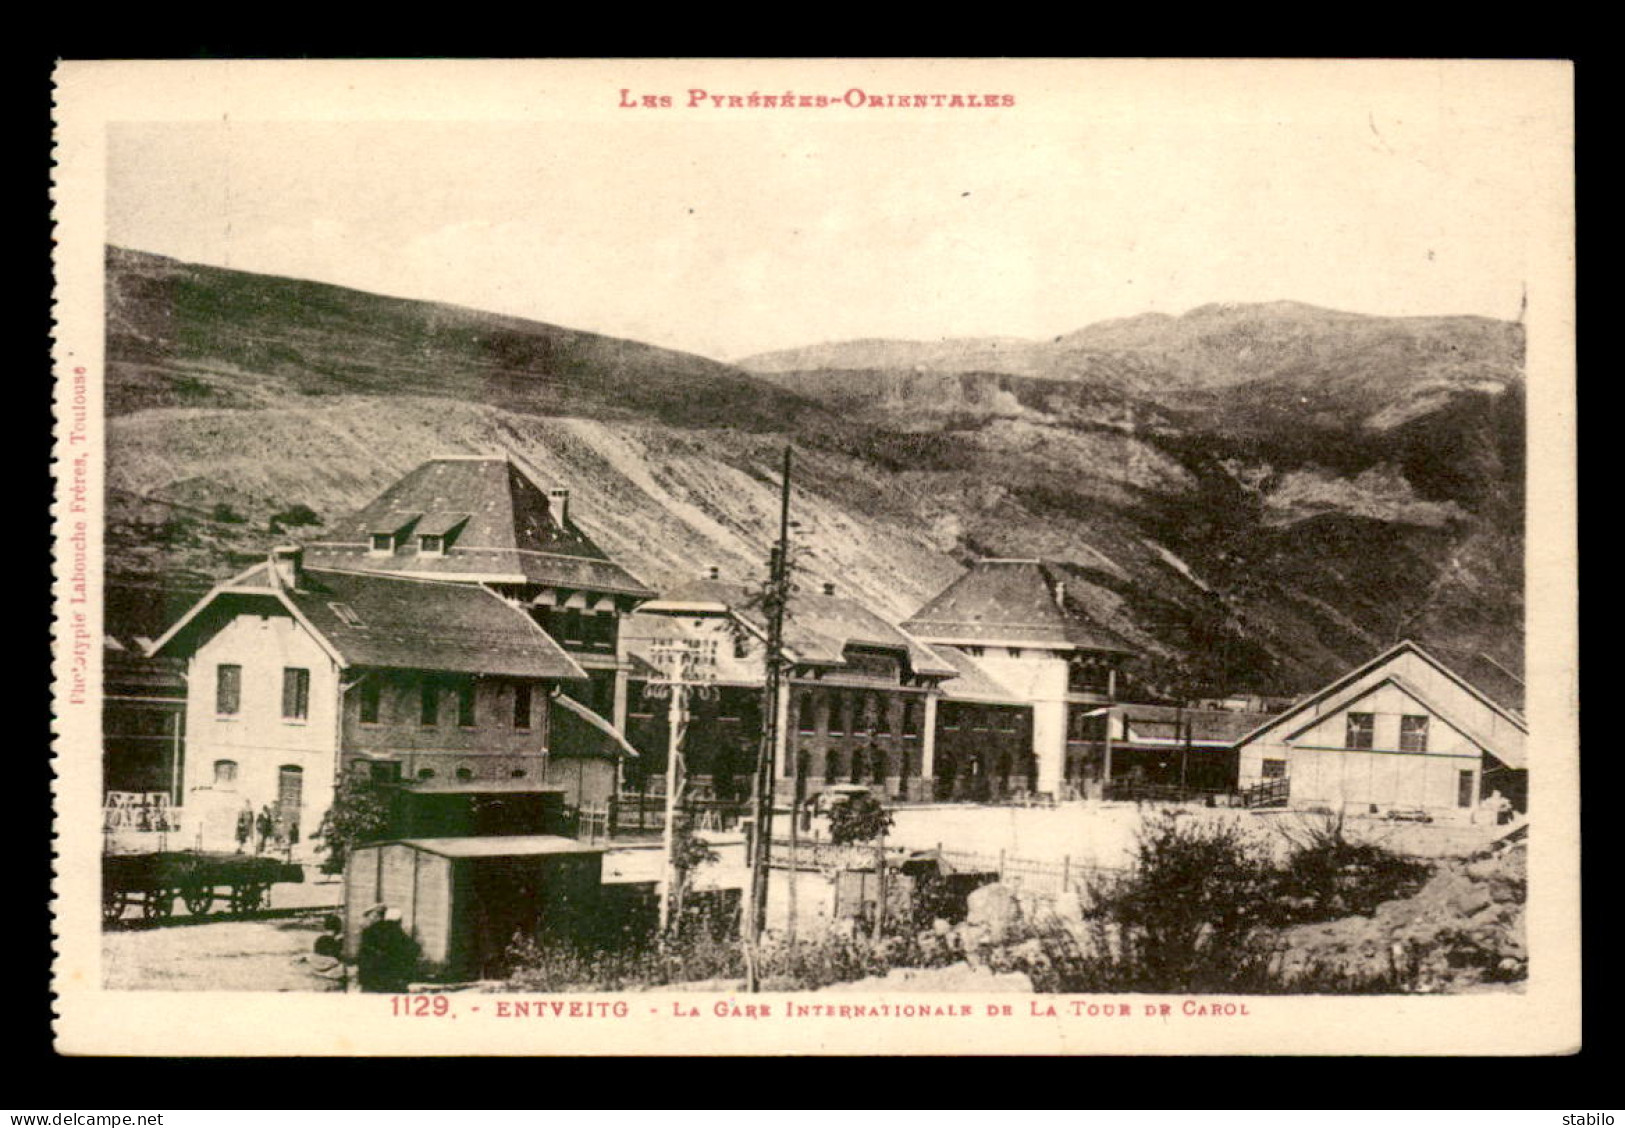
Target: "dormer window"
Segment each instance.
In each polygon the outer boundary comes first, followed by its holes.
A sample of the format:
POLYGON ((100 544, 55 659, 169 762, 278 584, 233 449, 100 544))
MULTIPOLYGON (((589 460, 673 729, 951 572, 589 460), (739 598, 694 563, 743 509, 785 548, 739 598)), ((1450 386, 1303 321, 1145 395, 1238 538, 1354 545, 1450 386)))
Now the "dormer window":
POLYGON ((394 536, 390 533, 372 533, 371 538, 371 553, 378 555, 392 554, 394 550, 394 536))
POLYGON ((417 552, 422 556, 444 556, 469 519, 469 514, 438 511, 431 511, 417 519, 414 530, 417 552))

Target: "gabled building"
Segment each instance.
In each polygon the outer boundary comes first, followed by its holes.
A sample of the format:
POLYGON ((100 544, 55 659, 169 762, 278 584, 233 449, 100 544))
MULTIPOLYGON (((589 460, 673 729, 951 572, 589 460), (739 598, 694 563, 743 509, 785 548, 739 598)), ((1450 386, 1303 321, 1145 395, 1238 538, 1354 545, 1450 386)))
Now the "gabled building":
MULTIPOLYGON (((776 792, 782 800, 792 796, 798 774, 804 796, 832 784, 864 783, 897 798, 929 798, 933 773, 935 718, 941 683, 957 671, 933 650, 855 600, 837 594, 833 583, 816 592, 796 592, 785 621, 785 652, 791 664, 788 692, 781 698, 783 745, 776 750, 776 792)), ((658 649, 684 639, 701 649, 714 672, 718 691, 713 700, 696 701, 684 752, 691 778, 707 777, 718 797, 747 794, 762 729, 760 698, 765 675, 767 621, 744 587, 709 578, 683 585, 642 606, 627 627, 632 653, 648 666, 634 682, 629 735, 643 754, 642 765, 657 772, 665 762, 665 702, 650 699, 645 688, 660 666, 658 649)))
POLYGON ((1068 771, 1068 731, 1081 731, 1081 720, 1115 701, 1119 668, 1131 651, 1066 596, 1064 578, 1057 568, 1036 559, 987 559, 978 561, 901 626, 934 649, 956 648, 1010 695, 1031 710, 1029 745, 1038 791, 1060 796, 1067 778, 1099 778, 1104 765, 1084 759, 1086 744, 1078 743, 1077 763, 1068 771))
MULTIPOLYGON (((307 841, 330 805, 340 773, 359 772, 377 781, 525 781, 569 788, 566 801, 578 807, 609 800, 622 748, 610 732, 595 742, 578 742, 569 757, 551 755, 560 710, 556 690, 587 680, 581 665, 522 610, 480 585, 412 575, 306 568, 301 549, 287 545, 262 564, 211 590, 155 643, 155 655, 186 662, 188 748, 179 784, 186 815, 182 840, 207 849, 235 849, 241 813, 270 811, 282 836, 307 841)), ((563 712, 590 712, 572 702, 563 712)))
POLYGON ((171 585, 112 580, 103 587, 103 671, 102 675, 103 795, 112 817, 115 803, 147 805, 156 801, 171 805, 180 804, 179 781, 185 758, 186 679, 184 661, 151 656, 154 641, 207 590, 206 586, 171 585))
POLYGON ((1038 790, 1037 762, 1031 749, 1032 707, 985 673, 973 658, 954 646, 940 645, 932 649, 956 670, 956 676, 943 683, 935 729, 934 798, 943 801, 996 801, 1019 792, 1038 790))
POLYGON ((1404 641, 1297 703, 1285 712, 1249 732, 1237 742, 1241 787, 1287 777, 1291 805, 1378 812, 1468 813, 1495 790, 1521 809, 1525 806, 1527 727, 1519 711, 1493 698, 1414 642, 1404 641))
POLYGON ((621 622, 638 603, 656 594, 598 547, 573 519, 570 491, 559 485, 544 486, 508 454, 440 456, 419 466, 354 515, 336 521, 322 538, 307 545, 309 567, 481 585, 523 607, 587 674, 587 681, 572 684, 569 692, 618 728, 624 726, 627 661, 619 642, 621 622))

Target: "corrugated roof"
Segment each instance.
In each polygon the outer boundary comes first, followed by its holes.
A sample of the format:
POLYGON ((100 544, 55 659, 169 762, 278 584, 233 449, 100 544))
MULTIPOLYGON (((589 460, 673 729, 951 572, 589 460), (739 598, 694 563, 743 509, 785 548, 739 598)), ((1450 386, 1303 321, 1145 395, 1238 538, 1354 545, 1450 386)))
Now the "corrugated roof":
POLYGON ((347 666, 369 666, 546 679, 585 679, 586 675, 568 654, 524 612, 479 585, 306 568, 297 591, 275 585, 268 565, 259 565, 217 588, 160 642, 164 654, 185 650, 185 638, 203 619, 203 611, 229 613, 232 601, 280 601, 291 606, 347 666))
POLYGON ((554 855, 602 855, 606 848, 589 846, 572 839, 548 835, 517 836, 483 836, 479 837, 402 839, 395 843, 450 858, 482 858, 527 857, 554 855))
POLYGON ((308 545, 309 563, 371 572, 431 575, 451 580, 461 576, 513 576, 516 582, 538 583, 647 598, 655 593, 605 553, 566 515, 557 514, 545 491, 508 457, 446 457, 428 461, 393 485, 357 514, 337 520, 323 540, 308 545), (371 554, 371 533, 399 531, 402 514, 415 521, 412 532, 439 535, 456 526, 446 523, 451 516, 466 521, 443 555, 421 556, 412 544, 387 556, 371 554))
POLYGON ((1192 742, 1231 745, 1273 715, 1219 710, 1181 709, 1175 706, 1126 704, 1117 707, 1117 714, 1128 734, 1121 738, 1131 743, 1139 739, 1161 742, 1170 739, 1182 741, 1188 725, 1192 742))
POLYGON ((1129 653, 1130 649, 1104 628, 1090 621, 1081 609, 1064 595, 1064 576, 1046 562, 1035 560, 980 560, 903 624, 903 629, 928 640, 984 640, 1070 645, 1089 650, 1129 653))
MULTIPOLYGON (((881 649, 906 652, 910 668, 917 674, 949 676, 957 672, 955 668, 925 644, 849 597, 799 591, 792 596, 785 622, 785 645, 798 660, 814 664, 845 665, 847 647, 881 649)), ((751 592, 744 587, 714 580, 697 580, 666 593, 665 601, 676 603, 708 603, 724 605, 765 632, 766 621, 761 609, 750 605, 751 592)))
POLYGON ((544 785, 521 779, 505 779, 478 781, 469 781, 450 779, 404 781, 394 786, 405 792, 414 794, 458 795, 507 794, 565 794, 569 790, 563 787, 544 785))

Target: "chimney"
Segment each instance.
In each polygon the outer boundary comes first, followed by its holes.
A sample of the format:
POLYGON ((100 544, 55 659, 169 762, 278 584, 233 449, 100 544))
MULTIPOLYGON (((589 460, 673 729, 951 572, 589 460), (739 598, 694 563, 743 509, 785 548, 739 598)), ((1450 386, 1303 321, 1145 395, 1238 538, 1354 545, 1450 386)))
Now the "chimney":
POLYGON ((273 581, 277 586, 290 591, 300 590, 303 585, 304 576, 303 567, 303 547, 297 544, 283 544, 273 547, 270 553, 270 568, 273 581))
POLYGON ((568 523, 569 513, 570 491, 566 488, 557 487, 548 489, 547 494, 551 511, 556 522, 562 527, 566 527, 568 523))
POLYGON ((1058 606, 1065 609, 1065 601, 1066 589, 1064 581, 1057 581, 1055 585, 1055 600, 1058 606))
POLYGON ((825 582, 823 585, 823 594, 827 596, 834 596, 836 593, 836 585, 832 582, 825 582))

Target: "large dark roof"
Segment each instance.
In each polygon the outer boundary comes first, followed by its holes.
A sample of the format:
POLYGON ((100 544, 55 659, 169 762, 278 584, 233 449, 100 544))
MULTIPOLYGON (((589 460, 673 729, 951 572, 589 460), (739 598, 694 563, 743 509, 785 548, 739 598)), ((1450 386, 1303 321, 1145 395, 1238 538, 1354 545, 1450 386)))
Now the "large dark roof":
POLYGON ((309 564, 363 571, 430 576, 448 579, 510 577, 518 581, 645 598, 655 594, 622 566, 612 560, 566 514, 560 515, 544 490, 510 459, 503 456, 458 456, 433 459, 405 476, 359 512, 336 521, 324 538, 308 545, 309 564), (373 533, 397 533, 407 543, 388 556, 370 552, 373 533), (417 553, 415 537, 424 534, 449 535, 444 555, 417 553))
MULTIPOLYGON (((917 674, 947 676, 956 673, 955 668, 930 648, 851 598, 835 595, 797 591, 791 598, 785 623, 785 644, 795 658, 808 663, 836 665, 845 663, 847 647, 906 651, 910 668, 917 674)), ((657 605, 714 604, 728 608, 765 631, 765 617, 760 608, 751 605, 751 594, 746 587, 713 580, 697 580, 665 593, 657 605)))
POLYGON ((1082 649, 1128 653, 1129 648, 1104 628, 1089 621, 1076 605, 1064 596, 1064 576, 1043 561, 987 559, 975 562, 971 568, 902 624, 904 629, 927 640, 1000 641, 1071 645, 1082 649))
POLYGON ((186 653, 191 636, 239 610, 276 603, 291 607, 329 645, 345 666, 397 668, 546 679, 582 679, 584 672, 528 614, 479 585, 305 568, 298 589, 290 590, 275 584, 268 565, 259 565, 214 590, 162 642, 160 654, 186 653))

